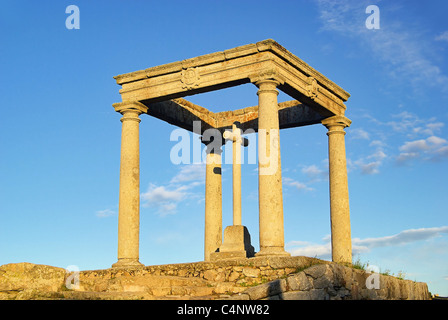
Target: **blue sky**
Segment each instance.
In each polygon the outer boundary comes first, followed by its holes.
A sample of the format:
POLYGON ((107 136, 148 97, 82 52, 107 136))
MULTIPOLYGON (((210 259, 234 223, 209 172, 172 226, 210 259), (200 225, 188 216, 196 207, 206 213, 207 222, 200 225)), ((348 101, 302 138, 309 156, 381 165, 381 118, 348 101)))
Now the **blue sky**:
MULTIPOLYGON (((108 268, 117 259, 118 190, 121 123, 111 104, 122 100, 113 76, 272 38, 350 93, 346 114, 353 122, 346 135, 351 217, 354 258, 394 273, 404 272, 407 279, 427 282, 432 293, 448 296, 448 224, 446 207, 448 171, 448 24, 445 14, 448 8, 446 1, 339 1, 317 0, 293 1, 228 1, 1 1, 0 22, 1 123, 0 134, 0 264, 25 261, 62 267, 77 265, 82 270, 108 268), (80 12, 80 29, 68 30, 65 25, 67 5, 78 5, 80 12), (366 29, 366 7, 372 4, 380 8, 380 29, 366 29)), ((170 162, 170 151, 177 142, 169 140, 174 127, 157 119, 143 115, 140 126, 141 190, 140 261, 147 265, 203 260, 204 198, 204 164, 175 165, 170 162)), ((293 254, 330 258, 329 241, 330 234, 326 129, 320 125, 282 130, 281 135, 286 249, 293 254)), ((256 86, 247 85, 187 98, 215 112, 257 105, 256 86)), ((245 163, 242 170, 243 198, 243 223, 250 231, 255 249, 259 249, 258 236, 257 165, 245 163)), ((223 164, 223 227, 232 224, 231 164, 223 164)), ((281 92, 279 101, 291 100, 281 92)), ((253 144, 256 137, 248 136, 253 144)))

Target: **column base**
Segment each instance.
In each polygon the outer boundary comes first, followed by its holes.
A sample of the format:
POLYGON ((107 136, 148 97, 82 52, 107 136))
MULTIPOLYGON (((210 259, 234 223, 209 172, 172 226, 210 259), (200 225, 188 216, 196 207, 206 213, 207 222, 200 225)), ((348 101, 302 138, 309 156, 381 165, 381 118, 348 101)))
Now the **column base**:
POLYGON ((291 256, 291 254, 285 251, 283 247, 263 247, 265 248, 261 248, 260 251, 255 254, 256 257, 265 256, 282 256, 287 257, 291 256))
POLYGON ((118 259, 118 261, 112 265, 112 268, 140 268, 145 266, 137 260, 135 259, 121 258, 123 259, 118 259))
POLYGON ((220 248, 219 247, 219 252, 215 252, 211 253, 210 257, 211 261, 226 259, 245 258, 249 258, 254 256, 254 248, 251 244, 250 235, 247 228, 241 225, 227 226, 224 231, 224 241, 220 248))

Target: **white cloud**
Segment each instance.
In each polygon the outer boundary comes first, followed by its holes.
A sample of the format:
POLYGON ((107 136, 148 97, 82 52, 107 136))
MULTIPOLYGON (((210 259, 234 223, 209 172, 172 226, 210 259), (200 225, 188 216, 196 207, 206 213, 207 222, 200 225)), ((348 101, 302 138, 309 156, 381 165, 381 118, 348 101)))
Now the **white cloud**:
POLYGON ((427 138, 411 141, 407 141, 401 146, 399 148, 400 153, 397 158, 397 164, 403 164, 412 159, 419 158, 423 160, 428 160, 433 161, 448 157, 448 140, 435 136, 431 136, 427 138))
POLYGON ((436 41, 447 41, 448 43, 448 31, 445 31, 443 32, 439 35, 436 37, 435 38, 436 41))
POLYGON ((201 181, 201 182, 205 181, 205 164, 201 163, 197 164, 195 164, 185 165, 181 167, 179 172, 171 179, 170 183, 179 183, 193 181, 201 181))
POLYGON ((158 209, 158 213, 163 216, 168 214, 172 214, 176 213, 177 205, 178 203, 186 198, 187 194, 186 190, 189 188, 185 186, 181 186, 173 189, 169 189, 164 186, 157 186, 153 184, 150 184, 147 191, 141 194, 141 199, 143 202, 143 207, 154 207, 158 209))
MULTIPOLYGON (((323 178, 327 178, 328 176, 328 168, 325 170, 320 169, 318 166, 313 164, 314 165, 304 166, 301 170, 301 172, 305 174, 309 180, 310 183, 321 181, 323 178)), ((328 167, 328 165, 325 166, 328 167)))
MULTIPOLYGON (((362 174, 366 174, 368 175, 372 174, 376 174, 380 173, 379 168, 387 157, 385 153, 382 149, 382 147, 377 147, 376 151, 373 153, 365 157, 363 157, 351 163, 352 167, 359 167, 361 171, 362 174)), ((381 144, 377 144, 375 145, 379 145, 381 144)))
MULTIPOLYGON (((403 245, 419 241, 427 240, 448 233, 448 226, 442 226, 442 227, 411 229, 405 230, 394 235, 374 238, 367 238, 363 239, 355 238, 352 239, 352 253, 355 255, 364 252, 369 252, 371 249, 379 247, 386 247, 403 245)), ((322 239, 324 243, 322 244, 315 244, 304 241, 292 241, 286 244, 287 251, 289 252, 294 256, 301 256, 299 255, 314 257, 318 257, 324 259, 331 259, 331 248, 330 237, 327 236, 322 239)))
POLYGON ((425 121, 421 119, 417 116, 416 115, 406 111, 400 112, 402 113, 392 115, 392 118, 395 118, 399 120, 386 122, 387 125, 391 126, 391 127, 394 131, 404 133, 411 132, 421 124, 425 122, 425 121))
POLYGON ((412 153, 403 152, 398 155, 396 159, 397 159, 397 163, 402 164, 412 159, 418 158, 419 157, 419 153, 412 152, 412 153))
POLYGON ((422 119, 416 115, 409 112, 405 111, 398 114, 392 115, 392 117, 398 119, 396 120, 386 122, 386 125, 390 126, 394 131, 399 133, 406 134, 410 138, 414 138, 417 136, 425 135, 430 136, 440 133, 444 123, 440 122, 436 122, 435 118, 426 119, 422 119))
MULTIPOLYGON (((175 214, 177 211, 178 204, 189 199, 198 198, 198 196, 190 191, 192 189, 205 183, 205 164, 200 164, 193 164, 181 166, 178 172, 170 181, 167 185, 156 185, 152 183, 149 186, 146 192, 141 193, 142 206, 155 208, 157 209, 157 213, 163 216, 170 214, 175 214)), ((199 201, 203 198, 199 197, 199 201)))
POLYGON ((350 137, 353 139, 369 140, 370 138, 370 136, 368 132, 361 128, 350 129, 350 137))
POLYGON ((149 202, 158 202, 175 201, 179 201, 183 199, 186 195, 184 186, 178 188, 174 190, 167 190, 167 188, 163 186, 158 187, 154 184, 150 184, 148 191, 141 195, 142 199, 149 202))
POLYGON ((321 170, 315 165, 312 165, 308 166, 304 166, 306 167, 302 168, 302 172, 308 175, 313 176, 314 176, 322 174, 322 170, 321 170))
POLYGON ((305 184, 301 182, 297 181, 287 177, 283 177, 282 181, 284 185, 296 187, 300 192, 300 190, 311 191, 315 189, 309 187, 305 184))
POLYGON ((116 212, 110 209, 104 209, 106 210, 102 210, 96 211, 96 216, 102 218, 108 217, 111 216, 116 215, 116 212))
POLYGON ((323 259, 330 259, 331 257, 331 244, 329 243, 318 245, 320 244, 314 244, 306 243, 306 245, 302 247, 294 248, 294 245, 292 248, 288 248, 288 243, 286 246, 286 250, 293 256, 300 256, 317 257, 323 259))
POLYGON ((415 133, 420 133, 428 135, 434 135, 435 133, 439 133, 444 125, 444 123, 440 122, 435 122, 433 123, 427 123, 423 126, 425 127, 416 127, 411 130, 415 133))
POLYGON ((430 148, 426 140, 421 139, 415 141, 405 142, 405 144, 400 147, 399 148, 400 151, 407 153, 416 153, 424 151, 429 149, 430 148))
POLYGON ((377 149, 377 151, 367 157, 368 159, 372 159, 379 160, 379 161, 384 159, 388 156, 380 149, 377 149))
POLYGON ((359 165, 361 170, 361 173, 364 174, 370 175, 371 174, 378 174, 379 172, 379 168, 382 162, 376 161, 368 163, 365 164, 363 163, 359 165))
POLYGON ((362 239, 356 238, 352 239, 353 244, 359 246, 369 249, 377 247, 383 247, 401 245, 417 241, 426 240, 438 236, 443 233, 448 233, 448 226, 442 226, 442 227, 411 229, 405 230, 397 234, 391 236, 387 236, 375 238, 370 238, 362 239))
POLYGON ((436 146, 442 145, 447 143, 447 140, 444 139, 439 137, 433 136, 430 137, 426 139, 428 143, 433 145, 436 146))

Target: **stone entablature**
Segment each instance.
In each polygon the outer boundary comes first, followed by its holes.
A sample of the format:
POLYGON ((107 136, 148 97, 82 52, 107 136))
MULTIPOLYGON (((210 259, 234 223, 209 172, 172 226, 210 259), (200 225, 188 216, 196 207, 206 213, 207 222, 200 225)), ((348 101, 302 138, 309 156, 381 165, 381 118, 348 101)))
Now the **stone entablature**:
POLYGON ((115 77, 117 83, 123 87, 120 91, 123 101, 147 101, 148 103, 178 98, 207 91, 216 90, 216 86, 223 88, 248 83, 260 76, 270 78, 274 75, 283 79, 280 89, 294 98, 324 112, 328 116, 334 114, 343 114, 346 108, 344 102, 351 96, 344 90, 273 40, 269 39, 263 41, 197 57, 120 75, 115 77))

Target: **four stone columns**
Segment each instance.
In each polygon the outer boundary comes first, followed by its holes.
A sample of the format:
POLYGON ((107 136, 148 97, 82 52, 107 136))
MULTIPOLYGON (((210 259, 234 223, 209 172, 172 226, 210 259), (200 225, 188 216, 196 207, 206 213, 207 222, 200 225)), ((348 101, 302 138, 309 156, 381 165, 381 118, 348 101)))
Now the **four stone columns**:
POLYGON ((213 141, 209 142, 201 141, 207 145, 206 152, 206 170, 205 193, 205 222, 204 257, 204 261, 210 261, 210 254, 218 250, 222 243, 222 189, 221 166, 221 144, 213 143, 213 141))
POLYGON ((258 158, 259 190, 259 230, 260 250, 255 256, 272 255, 289 255, 284 249, 284 233, 283 210, 282 187, 279 125, 277 96, 278 92, 276 88, 281 82, 269 78, 267 79, 259 79, 254 83, 259 89, 257 93, 258 97, 258 158))
POLYGON ((120 175, 119 204, 118 239, 118 260, 112 267, 128 267, 143 266, 139 261, 139 214, 140 204, 139 181, 140 177, 139 166, 139 121, 140 123, 139 115, 147 112, 147 107, 139 102, 123 102, 114 104, 115 111, 120 112, 123 116, 121 119, 122 125, 120 175))
MULTIPOLYGON (((255 255, 289 255, 284 249, 284 230, 279 125, 278 113, 277 88, 280 82, 273 79, 262 79, 255 82, 258 89, 258 105, 259 207, 259 225, 260 251, 255 255)), ((147 107, 140 102, 121 102, 113 105, 116 111, 121 113, 122 130, 120 174, 118 241, 118 260, 112 267, 128 267, 143 266, 139 261, 139 209, 140 205, 139 174, 139 115, 147 112, 147 107)), ((352 123, 344 116, 333 116, 323 120, 322 124, 327 127, 329 140, 330 212, 331 220, 332 258, 334 262, 352 262, 350 219, 344 129, 352 123)), ((205 199, 205 238, 204 259, 209 262, 211 253, 216 252, 222 243, 222 217, 221 142, 218 147, 215 143, 207 143, 205 199)), ((237 226, 241 224, 241 211, 234 222, 237 226)), ((240 142, 234 144, 240 147, 240 142)))
POLYGON ((329 158, 330 203, 331 229, 332 257, 332 261, 337 262, 352 263, 351 229, 350 224, 349 199, 348 190, 345 142, 345 133, 344 128, 350 125, 351 121, 344 116, 333 116, 322 121, 322 124, 327 127, 329 158))

